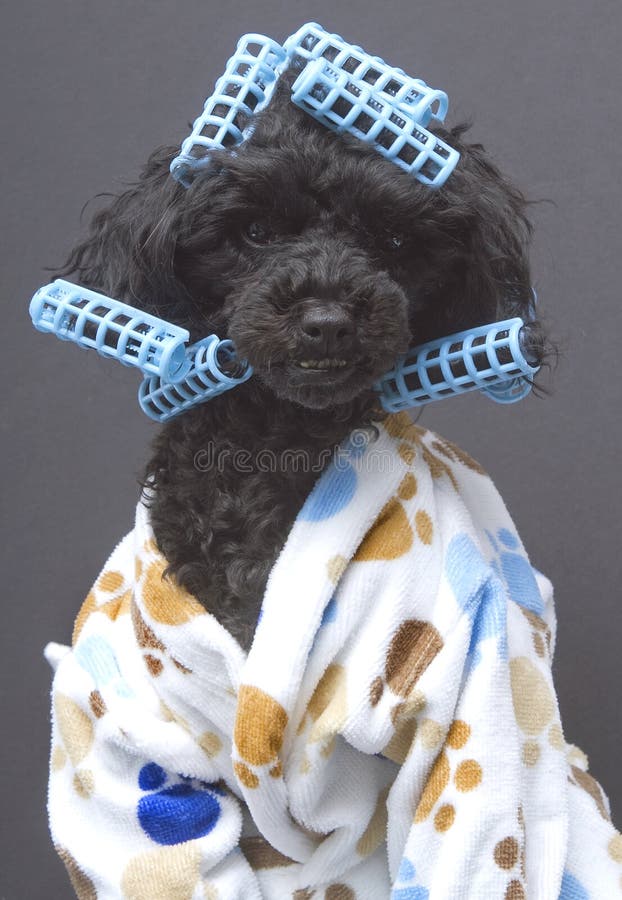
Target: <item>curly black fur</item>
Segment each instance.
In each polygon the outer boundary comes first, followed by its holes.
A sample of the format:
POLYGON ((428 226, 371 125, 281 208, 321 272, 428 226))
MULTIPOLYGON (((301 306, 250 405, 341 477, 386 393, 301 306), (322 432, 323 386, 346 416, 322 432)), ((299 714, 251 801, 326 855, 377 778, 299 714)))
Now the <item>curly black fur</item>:
MULTIPOLYGON (((464 141, 465 126, 437 132, 462 154, 459 164, 442 189, 430 190, 354 138, 334 135, 291 104, 285 75, 269 107, 258 116, 253 136, 234 152, 223 150, 186 191, 169 176, 169 164, 177 148, 161 148, 151 156, 138 182, 94 216, 89 235, 73 252, 63 272, 94 288, 189 328, 193 340, 212 332, 230 337, 256 370, 252 380, 167 424, 156 438, 145 479, 152 484, 151 517, 157 541, 169 562, 169 573, 188 589, 248 648, 250 644, 268 575, 300 507, 335 445, 353 428, 383 418, 371 385, 409 345, 507 316, 526 315, 532 294, 527 251, 530 235, 525 199, 495 168, 480 145, 464 141), (301 359, 345 358, 346 367, 313 372, 300 366, 301 359), (259 451, 271 451, 277 466, 258 465, 259 451), (207 452, 218 464, 203 465, 207 452)), ((534 348, 542 356, 545 344, 541 326, 533 328, 534 348)))

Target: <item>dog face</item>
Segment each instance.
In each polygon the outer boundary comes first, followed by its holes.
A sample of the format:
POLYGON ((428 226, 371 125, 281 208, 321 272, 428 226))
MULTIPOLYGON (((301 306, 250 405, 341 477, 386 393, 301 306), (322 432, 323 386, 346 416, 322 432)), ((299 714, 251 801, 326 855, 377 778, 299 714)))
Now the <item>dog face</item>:
POLYGON ((308 408, 323 409, 348 402, 371 389, 373 383, 411 345, 503 317, 526 314, 531 296, 527 249, 530 229, 524 214, 525 201, 486 158, 481 147, 462 142, 463 129, 437 132, 462 153, 458 167, 440 190, 429 189, 352 136, 336 136, 290 103, 287 72, 267 109, 255 117, 253 133, 241 147, 214 152, 210 163, 186 190, 171 180, 167 169, 174 152, 169 149, 154 153, 139 184, 95 217, 92 235, 75 251, 71 271, 78 271, 87 284, 188 327, 194 340, 213 332, 233 339, 239 354, 252 364, 257 378, 273 393, 308 408))

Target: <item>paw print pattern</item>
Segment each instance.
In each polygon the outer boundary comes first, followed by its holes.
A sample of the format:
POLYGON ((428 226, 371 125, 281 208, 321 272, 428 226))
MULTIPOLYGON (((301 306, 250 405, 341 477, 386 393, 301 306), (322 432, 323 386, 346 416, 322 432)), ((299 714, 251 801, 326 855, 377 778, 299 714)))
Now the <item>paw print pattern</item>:
POLYGON ((458 484, 451 468, 439 454, 453 462, 458 462, 479 473, 486 474, 482 468, 463 451, 444 439, 436 439, 428 446, 423 440, 426 430, 414 424, 410 419, 407 413, 403 412, 389 417, 383 424, 390 435, 401 442, 398 447, 398 451, 403 460, 410 466, 419 451, 434 480, 445 476, 457 491, 458 484))
POLYGON ((493 852, 494 861, 497 867, 508 875, 512 879, 508 882, 504 895, 504 900, 526 900, 526 894, 524 886, 524 880, 526 876, 525 863, 525 832, 522 808, 519 806, 517 818, 520 834, 518 838, 514 835, 509 835, 496 842, 493 852))
POLYGON ((520 542, 517 536, 507 528, 501 528, 497 532, 495 537, 491 532, 487 532, 488 539, 496 555, 493 566, 506 583, 510 598, 521 607, 541 617, 544 607, 543 601, 531 566, 526 557, 522 554, 520 542))
POLYGON ((568 776, 568 780, 585 791, 594 801, 599 812, 603 819, 610 822, 611 818, 609 812, 605 795, 599 783, 587 772, 577 766, 571 765, 571 775, 568 776))
MULTIPOLYGON (((77 795, 87 801, 95 791, 95 777, 93 771, 85 766, 95 740, 95 723, 89 714, 68 695, 56 692, 54 696, 54 714, 61 741, 52 748, 51 761, 52 771, 59 772, 69 763, 73 768, 72 786, 77 795)), ((91 711, 93 712, 93 699, 99 692, 93 691, 90 696, 91 711)))
POLYGON ((551 643, 552 637, 551 630, 543 619, 528 609, 520 607, 522 613, 531 626, 534 649, 538 657, 551 661, 551 643))
POLYGON ((416 715, 425 707, 425 698, 416 688, 416 684, 443 647, 444 643, 440 633, 431 623, 416 619, 408 619, 401 623, 392 636, 386 654, 383 674, 375 677, 369 686, 369 703, 373 708, 380 703, 386 686, 400 701, 391 709, 391 719, 395 729, 394 736, 382 752, 395 762, 403 763, 408 753, 416 732, 417 724, 416 715))
POLYGON ((391 900, 428 900, 429 894, 428 889, 423 886, 416 883, 416 870, 414 865, 408 858, 404 857, 401 861, 395 885, 391 894, 391 900))
POLYGON ((137 642, 143 652, 143 659, 151 676, 155 678, 161 675, 168 658, 180 672, 187 675, 192 671, 170 655, 165 645, 147 624, 141 615, 136 601, 132 600, 130 610, 133 627, 137 642))
POLYGON ((121 879, 121 897, 133 900, 155 900, 155 898, 178 898, 186 900, 195 896, 198 884, 202 889, 200 896, 208 900, 218 900, 218 895, 210 885, 204 882, 200 872, 202 857, 201 849, 191 842, 168 846, 160 846, 132 857, 126 866, 121 879))
MULTIPOLYGON (((318 683, 297 729, 297 734, 300 734, 311 724, 307 738, 307 744, 317 744, 319 752, 324 758, 328 758, 334 750, 337 736, 347 719, 348 708, 347 703, 347 684, 345 667, 337 664, 331 664, 327 668, 318 683)), ((301 774, 308 774, 312 768, 310 758, 305 754, 301 762, 299 770, 301 774)))
POLYGON ((480 643, 489 638, 496 638, 498 651, 502 659, 507 658, 507 618, 506 601, 500 580, 493 572, 472 538, 467 533, 459 533, 452 538, 447 549, 445 564, 445 575, 451 587, 457 604, 468 615, 472 622, 470 643, 468 654, 472 666, 478 665, 481 657, 480 643))
POLYGON ((252 685, 242 685, 239 690, 237 712, 234 730, 234 744, 241 760, 235 762, 233 768, 239 782, 250 790, 258 788, 264 766, 269 766, 269 775, 274 778, 282 778, 282 768, 279 756, 288 719, 288 714, 281 704, 267 693, 252 685))
POLYGON ((369 429, 357 429, 342 443, 336 451, 333 458, 312 490, 298 515, 298 519, 314 522, 323 521, 339 513, 350 503, 356 492, 358 481, 357 473, 350 461, 363 455, 368 445, 373 438, 369 429))
POLYGON ((75 620, 72 637, 72 644, 74 648, 85 624, 90 615, 96 612, 100 612, 106 615, 110 620, 115 620, 118 616, 128 612, 132 591, 127 588, 123 574, 114 570, 107 570, 102 573, 84 601, 75 620))
MULTIPOLYGON (((353 889, 348 885, 344 883, 335 883, 328 886, 321 896, 325 900, 356 900, 357 895, 353 889)), ((292 900, 321 900, 320 895, 315 889, 310 888, 296 889, 292 895, 292 900)))
POLYGON ((557 707, 553 693, 545 677, 528 657, 520 656, 510 660, 510 680, 515 718, 520 729, 527 737, 522 746, 522 759, 525 766, 532 767, 538 763, 542 749, 537 739, 548 728, 549 742, 555 749, 560 744, 560 750, 565 746, 559 725, 555 720, 557 707))
POLYGON ((152 542, 148 542, 145 550, 158 555, 150 562, 145 572, 141 577, 140 586, 142 604, 152 621, 171 626, 182 625, 198 617, 207 615, 206 611, 196 598, 181 586, 170 576, 166 575, 167 563, 152 542))
POLYGON ((65 866, 70 880, 76 894, 82 900, 97 900, 97 891, 91 879, 80 867, 74 858, 68 850, 60 845, 55 844, 54 847, 58 855, 65 866))
POLYGON ((147 792, 140 798, 137 808, 137 816, 143 831, 157 844, 169 846, 183 843, 209 834, 217 824, 221 814, 221 805, 217 797, 225 796, 225 792, 217 785, 200 782, 181 776, 179 781, 171 784, 165 770, 152 761, 143 766, 138 777, 138 783, 141 790, 147 792))
POLYGON ((590 895, 577 878, 572 875, 567 871, 564 871, 562 881, 561 888, 558 900, 591 900, 590 895))
POLYGON ((79 665, 90 675, 98 692, 104 688, 110 688, 120 697, 132 697, 133 693, 121 673, 115 649, 106 639, 99 635, 93 634, 81 640, 74 650, 74 656, 79 665))
MULTIPOLYGON (((447 803, 437 806, 439 800, 452 779, 452 767, 448 750, 462 750, 470 739, 471 728, 464 720, 453 720, 447 735, 444 748, 437 757, 415 812, 414 819, 415 824, 425 821, 435 809, 434 818, 434 827, 440 834, 451 828, 456 818, 456 810, 453 804, 447 803)), ((467 793, 476 789, 482 781, 483 773, 481 765, 474 758, 467 758, 458 763, 453 774, 453 783, 458 793, 467 793)))
MULTIPOLYGON (((376 521, 357 550, 353 560, 389 560, 397 558, 409 551, 416 537, 425 545, 431 545, 434 538, 434 530, 432 518, 424 508, 418 508, 413 515, 407 515, 404 502, 413 500, 418 492, 417 478, 409 471, 402 480, 394 497, 390 498, 381 511, 376 521)), ((399 413, 385 419, 384 426, 389 434, 398 441, 398 453, 409 468, 419 453, 434 479, 447 477, 457 491, 457 483, 450 466, 423 442, 425 431, 411 422, 407 414, 399 413)), ((454 459, 450 451, 437 441, 438 448, 443 448, 445 455, 454 459)))

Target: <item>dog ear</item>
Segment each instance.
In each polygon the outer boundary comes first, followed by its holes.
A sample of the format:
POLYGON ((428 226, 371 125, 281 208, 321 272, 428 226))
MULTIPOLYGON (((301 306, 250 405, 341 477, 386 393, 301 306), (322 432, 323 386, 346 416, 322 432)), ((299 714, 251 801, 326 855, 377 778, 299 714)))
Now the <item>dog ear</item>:
POLYGON ((183 210, 185 190, 170 176, 169 165, 179 148, 164 147, 152 152, 137 182, 119 195, 99 195, 113 199, 93 216, 86 237, 76 245, 62 270, 55 274, 62 276, 74 276, 79 283, 162 317, 175 320, 175 306, 180 304, 180 285, 175 276, 175 252, 183 210))
POLYGON ((468 126, 460 126, 448 132, 438 133, 461 153, 457 167, 437 194, 437 203, 443 231, 454 242, 453 262, 446 285, 453 297, 452 317, 459 319, 467 315, 481 320, 474 324, 482 324, 498 319, 520 316, 524 318, 529 316, 533 302, 528 252, 532 229, 526 215, 527 201, 520 191, 505 178, 488 157, 480 144, 470 144, 462 139, 468 126))

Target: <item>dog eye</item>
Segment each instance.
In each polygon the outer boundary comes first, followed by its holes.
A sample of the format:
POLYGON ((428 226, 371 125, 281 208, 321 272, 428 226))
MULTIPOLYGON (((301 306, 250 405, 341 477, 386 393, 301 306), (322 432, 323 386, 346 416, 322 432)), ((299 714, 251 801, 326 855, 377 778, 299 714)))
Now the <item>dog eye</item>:
POLYGON ((275 237, 275 231, 267 224, 259 222, 252 222, 245 226, 243 231, 244 237, 251 243, 259 246, 269 244, 275 237))
POLYGON ((406 240, 403 234, 397 232, 395 233, 387 234, 384 239, 383 244, 384 248, 389 251, 398 251, 404 247, 406 240))

